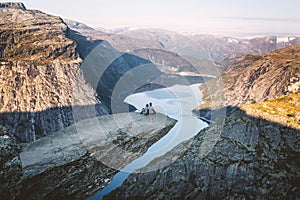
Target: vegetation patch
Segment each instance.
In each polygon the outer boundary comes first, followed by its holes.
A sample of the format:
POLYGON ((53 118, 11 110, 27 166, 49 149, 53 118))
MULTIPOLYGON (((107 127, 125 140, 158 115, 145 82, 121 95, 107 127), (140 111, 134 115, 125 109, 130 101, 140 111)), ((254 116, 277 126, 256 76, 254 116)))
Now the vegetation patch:
POLYGON ((256 117, 263 118, 269 120, 286 125, 287 126, 295 128, 300 129, 300 92, 295 92, 297 93, 294 93, 279 97, 274 99, 266 100, 266 101, 253 104, 247 104, 242 106, 241 108, 247 112, 247 113, 256 117))

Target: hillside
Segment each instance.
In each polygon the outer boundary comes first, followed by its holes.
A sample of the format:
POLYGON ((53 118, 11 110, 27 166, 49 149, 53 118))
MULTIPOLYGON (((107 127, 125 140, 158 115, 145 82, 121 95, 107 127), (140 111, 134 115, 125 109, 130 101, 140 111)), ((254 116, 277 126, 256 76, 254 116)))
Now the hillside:
POLYGON ((224 106, 238 106, 247 103, 260 102, 264 100, 281 96, 292 92, 296 92, 300 90, 300 45, 294 45, 263 55, 248 55, 244 56, 228 68, 221 76, 202 85, 200 89, 203 95, 203 104, 198 109, 208 108, 213 109, 220 108, 224 106))
POLYGON ((8 4, 1 3, 0 34, 1 32, 0 43, 0 69, 0 91, 1 95, 0 102, 0 124, 4 126, 17 138, 18 142, 25 142, 34 140, 47 134, 65 127, 73 123, 72 106, 99 105, 97 115, 108 113, 108 109, 101 105, 99 100, 95 99, 95 91, 87 84, 79 67, 82 61, 76 49, 76 43, 67 37, 69 29, 59 17, 49 15, 37 10, 27 10, 23 4, 8 3, 8 4))
POLYGON ((135 55, 148 60, 157 65, 160 70, 165 73, 171 73, 190 72, 199 73, 193 66, 193 65, 179 55, 165 50, 159 49, 155 49, 146 48, 142 49, 136 49, 129 53, 131 53, 135 55))
POLYGON ((188 37, 171 31, 159 30, 153 29, 131 30, 126 31, 119 34, 109 34, 96 30, 81 23, 69 20, 65 20, 70 28, 91 40, 91 42, 107 41, 113 48, 120 52, 132 54, 147 59, 155 64, 159 70, 169 73, 174 73, 173 68, 177 68, 182 64, 180 71, 183 71, 207 75, 211 74, 215 75, 216 73, 213 63, 209 60, 205 51, 197 44, 188 37))
POLYGON ((241 106, 241 109, 245 111, 248 115, 254 116, 259 118, 263 118, 286 126, 296 128, 300 130, 300 92, 298 92, 276 98, 253 104, 246 104, 241 106))

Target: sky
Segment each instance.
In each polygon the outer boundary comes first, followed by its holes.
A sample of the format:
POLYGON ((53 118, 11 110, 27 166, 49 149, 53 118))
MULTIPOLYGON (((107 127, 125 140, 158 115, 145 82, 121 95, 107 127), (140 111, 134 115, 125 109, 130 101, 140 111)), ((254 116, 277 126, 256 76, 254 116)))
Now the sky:
POLYGON ((293 35, 300 35, 300 0, 126 0, 27 0, 23 0, 23 2, 28 9, 38 9, 50 14, 56 15, 81 22, 93 27, 112 28, 122 27, 143 28, 158 28, 171 30, 180 32, 237 35, 265 34, 276 35, 286 34, 293 35))

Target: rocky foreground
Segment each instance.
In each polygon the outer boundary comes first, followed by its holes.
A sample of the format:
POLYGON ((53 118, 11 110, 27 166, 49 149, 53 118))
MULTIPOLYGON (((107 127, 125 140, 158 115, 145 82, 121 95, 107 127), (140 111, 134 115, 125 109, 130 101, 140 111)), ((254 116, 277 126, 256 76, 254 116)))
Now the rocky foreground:
POLYGON ((0 195, 1 199, 57 199, 68 198, 83 199, 90 196, 108 184, 115 173, 133 160, 145 153, 148 148, 162 137, 175 125, 177 121, 160 114, 151 117, 142 115, 135 113, 124 113, 83 120, 66 128, 28 144, 22 144, 20 151, 14 140, 3 129, 0 137, 1 153, 1 182, 0 195))
POLYGON ((193 139, 178 146, 164 156, 151 162, 145 169, 140 169, 141 172, 150 171, 150 172, 130 175, 121 187, 109 194, 105 199, 216 199, 300 199, 300 188, 299 184, 300 176, 300 130, 291 126, 287 127, 286 125, 269 121, 261 117, 257 118, 245 113, 252 110, 247 107, 242 107, 246 111, 238 109, 227 117, 224 123, 216 123, 201 131, 193 139), (158 169, 161 163, 173 159, 177 160, 173 163, 156 171, 151 171, 151 169, 158 169), (182 145, 189 147, 180 157, 176 157, 181 146, 182 145))

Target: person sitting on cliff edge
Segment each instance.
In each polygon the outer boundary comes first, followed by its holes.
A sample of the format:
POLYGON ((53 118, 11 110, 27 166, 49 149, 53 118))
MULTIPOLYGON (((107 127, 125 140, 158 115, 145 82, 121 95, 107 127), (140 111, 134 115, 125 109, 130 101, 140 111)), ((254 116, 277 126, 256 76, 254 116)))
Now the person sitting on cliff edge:
POLYGON ((148 113, 148 114, 152 115, 157 113, 156 112, 152 106, 152 105, 151 101, 149 104, 148 113))
POLYGON ((146 107, 142 108, 142 110, 141 110, 140 114, 149 115, 149 105, 147 104, 146 103, 146 107))

